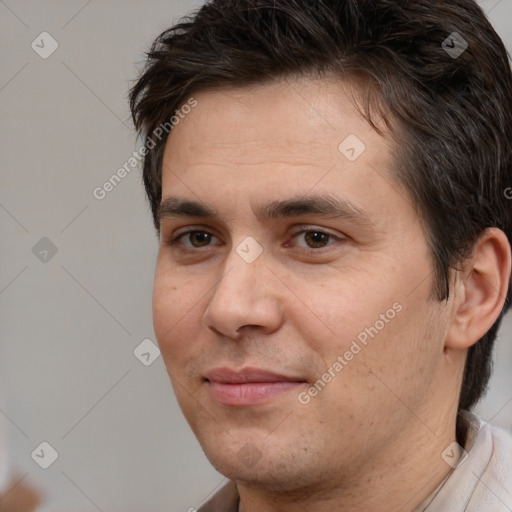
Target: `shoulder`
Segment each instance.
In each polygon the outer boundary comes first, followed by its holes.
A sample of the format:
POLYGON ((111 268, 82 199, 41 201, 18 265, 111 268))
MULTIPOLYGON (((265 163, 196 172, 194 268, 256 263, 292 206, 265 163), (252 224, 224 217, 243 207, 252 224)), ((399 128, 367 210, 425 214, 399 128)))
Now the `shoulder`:
POLYGON ((512 512, 512 434, 486 422, 474 414, 465 412, 464 416, 467 421, 468 435, 464 448, 466 452, 447 479, 435 493, 433 499, 426 509, 421 507, 417 510, 426 510, 433 512, 512 512))
POLYGON ((492 474, 494 478, 507 484, 506 489, 512 492, 512 433, 509 432, 487 423, 485 428, 489 428, 493 444, 493 451, 490 463, 487 471, 492 474))
POLYGON ((476 511, 509 512, 512 508, 512 434, 509 432, 488 423, 481 421, 480 432, 479 436, 486 438, 491 448, 491 453, 485 468, 481 474, 473 474, 478 479, 475 490, 468 505, 468 511, 476 511))

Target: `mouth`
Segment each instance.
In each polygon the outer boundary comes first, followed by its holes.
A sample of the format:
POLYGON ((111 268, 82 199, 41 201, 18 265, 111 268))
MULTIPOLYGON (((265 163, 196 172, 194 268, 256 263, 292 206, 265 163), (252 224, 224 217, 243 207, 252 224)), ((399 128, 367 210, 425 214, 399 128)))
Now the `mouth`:
POLYGON ((223 405, 232 406, 250 406, 268 402, 289 391, 296 389, 308 381, 300 377, 285 375, 257 368, 247 368, 237 371, 223 367, 214 369, 206 373, 205 381, 214 400, 223 405))

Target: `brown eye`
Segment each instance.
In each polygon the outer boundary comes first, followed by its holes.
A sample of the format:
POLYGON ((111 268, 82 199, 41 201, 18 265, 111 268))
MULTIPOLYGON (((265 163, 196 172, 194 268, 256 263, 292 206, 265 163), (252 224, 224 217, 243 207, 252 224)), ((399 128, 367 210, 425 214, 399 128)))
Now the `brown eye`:
POLYGON ((325 233, 320 232, 316 231, 311 231, 303 233, 305 235, 304 239, 308 245, 312 248, 320 248, 326 246, 329 239, 333 237, 325 233))
POLYGON ((189 239, 194 247, 202 247, 208 245, 211 239, 211 235, 208 233, 199 231, 195 231, 188 234, 189 235, 189 239))
POLYGON ((172 240, 171 239, 170 245, 173 246, 178 244, 183 246, 187 248, 198 248, 205 247, 209 246, 211 241, 216 238, 215 236, 210 233, 206 231, 196 230, 191 230, 181 234, 172 240), (188 243, 184 243, 182 240, 188 241, 188 243))
POLYGON ((295 247, 312 250, 325 248, 337 241, 344 239, 328 232, 317 229, 303 229, 303 230, 293 235, 293 239, 297 240, 294 244, 295 247))

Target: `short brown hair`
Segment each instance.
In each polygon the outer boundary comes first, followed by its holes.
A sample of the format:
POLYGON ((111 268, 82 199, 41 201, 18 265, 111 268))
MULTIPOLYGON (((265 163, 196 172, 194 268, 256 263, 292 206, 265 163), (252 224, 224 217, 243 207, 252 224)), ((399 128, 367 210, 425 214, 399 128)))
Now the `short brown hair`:
MULTIPOLYGON (((264 83, 283 77, 333 75, 343 79, 355 78, 366 83, 363 115, 377 132, 381 133, 372 120, 372 112, 378 113, 386 122, 396 141, 395 176, 408 190, 422 220, 434 262, 435 276, 434 296, 439 300, 448 299, 450 289, 450 270, 467 257, 479 235, 488 227, 499 227, 512 241, 512 202, 505 197, 505 190, 512 185, 512 75, 505 47, 480 7, 471 0, 214 0, 158 36, 147 56, 146 66, 130 94, 130 105, 136 129, 147 138, 170 118, 191 94, 200 90, 264 83), (450 48, 462 50, 460 56, 450 52, 450 48)), ((484 393, 491 373, 491 355, 498 328, 511 302, 510 282, 504 309, 492 327, 468 352, 458 410, 471 409, 484 393)), ((162 195, 161 178, 165 136, 145 156, 143 168, 144 183, 151 206, 155 227, 159 231, 157 211, 162 195)))

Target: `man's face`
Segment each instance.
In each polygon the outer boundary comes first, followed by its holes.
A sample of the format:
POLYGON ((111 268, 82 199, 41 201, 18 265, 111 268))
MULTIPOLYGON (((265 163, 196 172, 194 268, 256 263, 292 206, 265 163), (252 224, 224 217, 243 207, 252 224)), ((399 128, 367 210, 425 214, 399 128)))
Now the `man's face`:
POLYGON ((433 266, 423 230, 406 192, 392 179, 392 143, 377 134, 359 114, 342 83, 303 80, 196 94, 197 106, 173 130, 167 142, 163 167, 163 198, 198 203, 218 213, 217 217, 201 216, 198 210, 176 215, 177 201, 162 208, 160 249, 156 269, 153 303, 155 332, 181 408, 210 461, 222 474, 238 480, 289 489, 356 473, 366 465, 382 463, 386 458, 415 449, 401 444, 407 432, 417 431, 428 440, 432 433, 426 425, 432 412, 438 410, 445 382, 443 342, 448 324, 445 308, 430 299, 433 266), (326 196, 339 205, 338 215, 314 210, 314 200, 326 196), (301 203, 289 208, 278 205, 292 201, 301 203))

